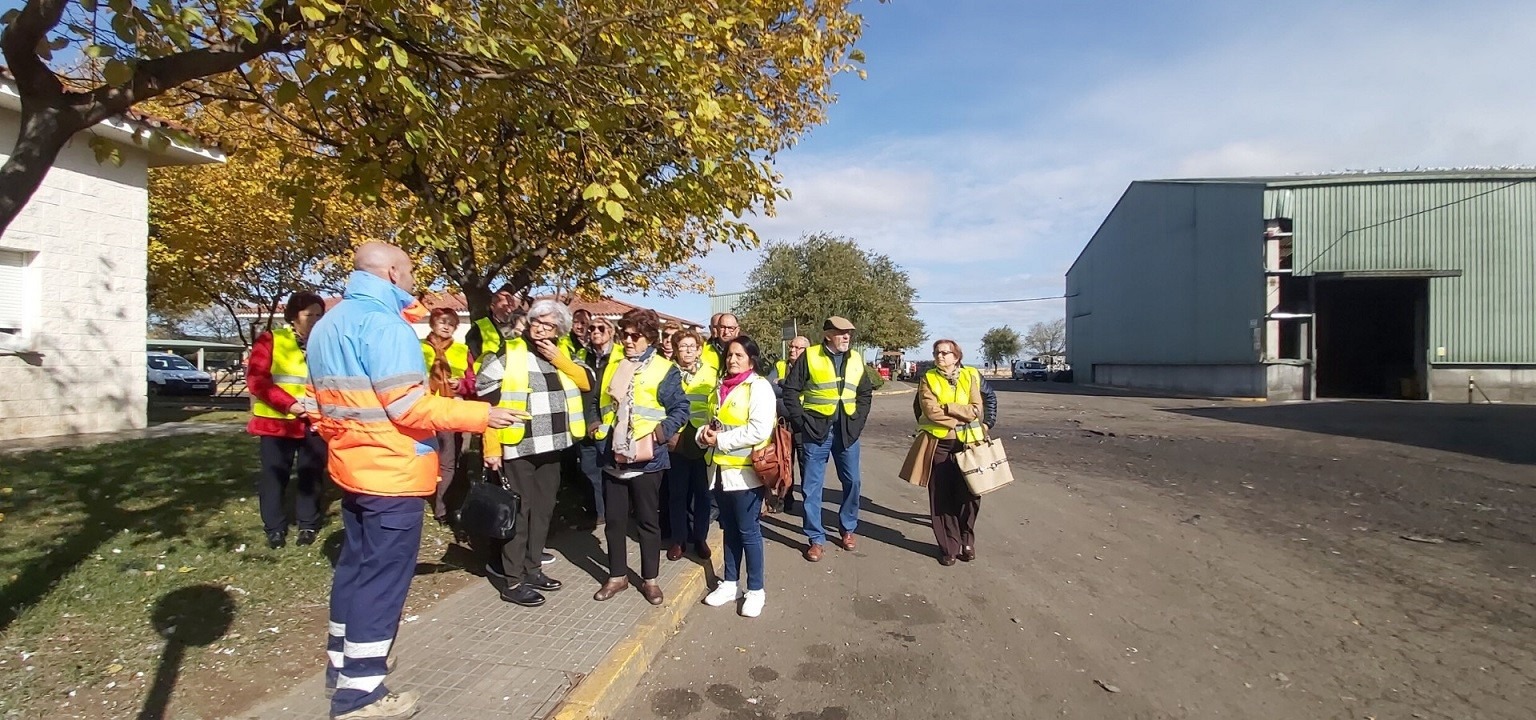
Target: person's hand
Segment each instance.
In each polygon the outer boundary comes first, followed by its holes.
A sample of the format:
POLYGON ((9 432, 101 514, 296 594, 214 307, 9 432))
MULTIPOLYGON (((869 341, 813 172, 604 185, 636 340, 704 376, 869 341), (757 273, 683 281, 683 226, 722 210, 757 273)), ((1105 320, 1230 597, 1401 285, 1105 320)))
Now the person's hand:
POLYGON ((495 429, 506 428, 517 422, 526 421, 532 417, 526 413, 498 407, 492 407, 489 412, 488 427, 495 429))
POLYGON ((554 342, 548 339, 541 339, 533 342, 535 352, 546 361, 552 361, 559 353, 558 345, 554 342))
POLYGON ((312 417, 306 410, 294 409, 292 412, 297 420, 305 422, 312 422, 312 417))
POLYGON ((502 457, 494 455, 484 457, 484 463, 486 467, 494 471, 499 471, 502 465, 502 457))
POLYGON ((711 427, 706 427, 702 432, 699 438, 699 444, 703 447, 714 447, 717 443, 718 431, 711 427))

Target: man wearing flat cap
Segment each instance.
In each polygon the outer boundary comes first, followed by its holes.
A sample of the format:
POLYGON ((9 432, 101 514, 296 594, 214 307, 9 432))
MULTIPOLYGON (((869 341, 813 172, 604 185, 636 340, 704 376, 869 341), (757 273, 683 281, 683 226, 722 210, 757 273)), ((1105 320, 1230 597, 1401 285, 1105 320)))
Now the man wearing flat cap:
POLYGON ((804 553, 807 560, 817 563, 822 557, 827 532, 822 523, 822 497, 828 460, 833 462, 842 485, 842 500, 839 508, 840 544, 846 550, 855 550, 860 498, 859 437, 869 415, 873 391, 862 357, 850 349, 854 325, 843 317, 831 316, 823 324, 824 342, 806 350, 789 368, 783 383, 783 400, 786 414, 792 427, 803 439, 799 458, 802 468, 804 530, 809 544, 804 553))

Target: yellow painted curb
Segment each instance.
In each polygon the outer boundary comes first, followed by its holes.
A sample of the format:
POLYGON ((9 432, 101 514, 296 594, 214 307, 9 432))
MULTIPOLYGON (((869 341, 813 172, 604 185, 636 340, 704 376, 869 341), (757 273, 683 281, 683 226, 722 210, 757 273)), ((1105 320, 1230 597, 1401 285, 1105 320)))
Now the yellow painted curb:
MULTIPOLYGON (((664 606, 638 623, 628 637, 618 643, 591 672, 583 678, 545 720, 606 720, 614 716, 648 671, 667 641, 680 627, 687 614, 700 604, 707 577, 705 566, 691 563, 670 586, 663 588, 668 600, 664 606)), ((712 552, 710 562, 724 554, 720 535, 717 531, 710 534, 709 543, 712 552)))

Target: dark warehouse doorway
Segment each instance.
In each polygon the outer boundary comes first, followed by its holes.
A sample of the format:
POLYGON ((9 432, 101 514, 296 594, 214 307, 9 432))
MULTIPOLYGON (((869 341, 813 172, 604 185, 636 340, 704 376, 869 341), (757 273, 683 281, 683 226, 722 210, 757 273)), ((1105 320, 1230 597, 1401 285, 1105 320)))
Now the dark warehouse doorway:
POLYGON ((1318 395, 1324 397, 1416 399, 1427 398, 1427 338, 1428 280, 1423 278, 1373 278, 1319 279, 1316 285, 1315 312, 1317 326, 1316 369, 1318 395))

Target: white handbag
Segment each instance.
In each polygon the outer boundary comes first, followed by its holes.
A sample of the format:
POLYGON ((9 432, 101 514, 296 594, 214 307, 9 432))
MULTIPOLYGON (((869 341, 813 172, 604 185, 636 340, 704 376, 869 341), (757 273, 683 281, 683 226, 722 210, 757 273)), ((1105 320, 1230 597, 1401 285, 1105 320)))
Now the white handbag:
POLYGON ((987 437, 980 443, 967 446, 955 455, 955 459, 972 494, 979 496, 992 492, 1013 482, 1014 478, 1001 439, 987 437))

